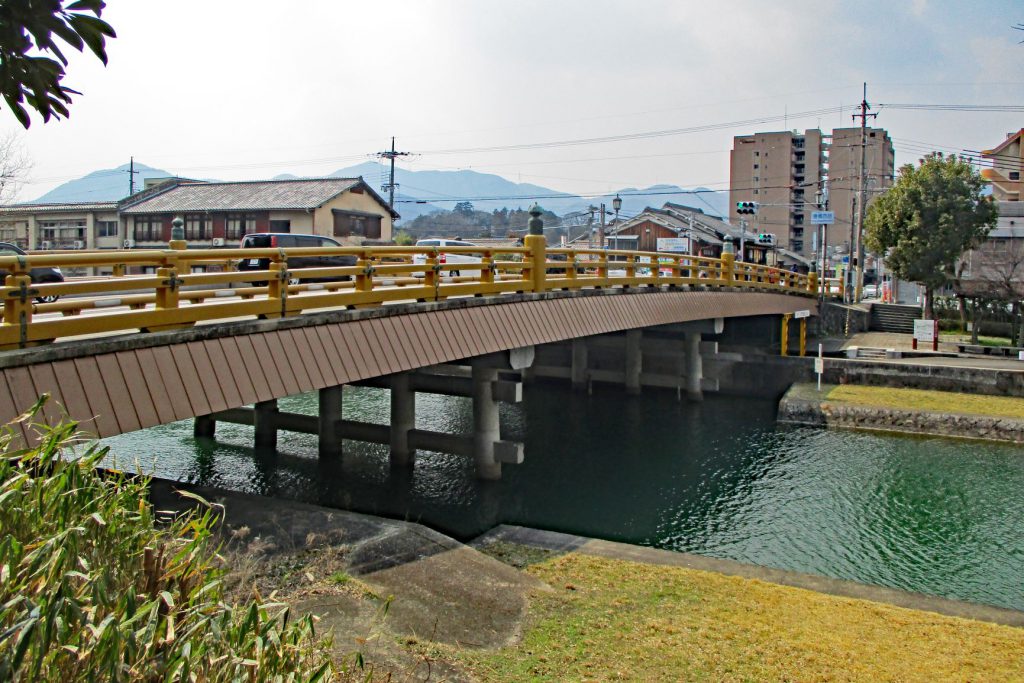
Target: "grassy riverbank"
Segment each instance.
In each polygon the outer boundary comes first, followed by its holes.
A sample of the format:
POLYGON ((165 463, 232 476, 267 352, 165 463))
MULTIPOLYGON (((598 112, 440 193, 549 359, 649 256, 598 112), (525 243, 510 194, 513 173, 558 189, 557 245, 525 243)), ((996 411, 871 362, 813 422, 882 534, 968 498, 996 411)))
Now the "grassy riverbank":
POLYGON ((814 397, 818 400, 882 408, 891 408, 909 410, 923 410, 974 415, 981 415, 1024 419, 1024 398, 996 396, 904 388, 852 385, 847 384, 824 388, 822 393, 814 397))
MULTIPOLYGON (((684 568, 649 565, 571 553, 528 564, 523 570, 544 581, 552 590, 533 593, 521 643, 495 651, 443 648, 425 649, 433 656, 459 663, 482 681, 642 680, 647 681, 706 680, 1020 680, 1024 675, 1024 630, 927 613, 684 568)), ((529 558, 538 551, 505 547, 499 550, 504 559, 529 558)))

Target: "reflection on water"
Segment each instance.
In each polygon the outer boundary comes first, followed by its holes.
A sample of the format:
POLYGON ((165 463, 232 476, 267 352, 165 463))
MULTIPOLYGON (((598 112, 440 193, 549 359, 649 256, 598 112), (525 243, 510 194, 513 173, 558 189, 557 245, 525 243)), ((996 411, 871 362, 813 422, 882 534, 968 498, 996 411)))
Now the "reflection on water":
MULTIPOLYGON (((669 392, 628 398, 612 390, 582 396, 556 384, 529 386, 521 406, 502 406, 503 437, 526 442, 526 462, 519 466, 505 466, 501 482, 477 482, 470 459, 421 451, 413 471, 390 471, 386 447, 346 441, 343 458, 318 460, 314 435, 280 434, 278 455, 255 455, 250 427, 219 424, 216 442, 193 440, 189 421, 107 439, 122 466, 132 463, 159 476, 422 522, 464 540, 502 522, 686 551, 1023 609, 1024 536, 1016 525, 1024 514, 1024 449, 951 440, 901 437, 776 426, 772 402, 710 397, 702 404, 679 403, 669 392)), ((468 433, 473 419, 468 399, 418 395, 417 428, 468 433)), ((344 417, 386 423, 390 406, 386 391, 346 387, 344 417)), ((317 403, 314 394, 281 401, 282 410, 314 414, 317 403)))

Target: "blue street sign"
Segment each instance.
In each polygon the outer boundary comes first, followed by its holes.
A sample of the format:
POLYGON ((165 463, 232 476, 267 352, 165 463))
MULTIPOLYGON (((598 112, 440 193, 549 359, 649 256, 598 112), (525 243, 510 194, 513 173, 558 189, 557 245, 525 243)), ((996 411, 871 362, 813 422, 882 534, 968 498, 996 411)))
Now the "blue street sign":
POLYGON ((822 224, 831 224, 835 222, 835 214, 831 211, 815 211, 811 213, 811 224, 819 225, 822 224))

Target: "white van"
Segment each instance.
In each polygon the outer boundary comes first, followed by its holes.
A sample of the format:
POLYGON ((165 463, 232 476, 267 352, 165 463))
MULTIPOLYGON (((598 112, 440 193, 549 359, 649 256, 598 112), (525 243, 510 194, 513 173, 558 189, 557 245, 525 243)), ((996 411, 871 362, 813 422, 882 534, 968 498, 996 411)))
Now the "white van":
MULTIPOLYGON (((441 238, 430 238, 417 241, 415 247, 473 247, 477 246, 470 242, 458 240, 441 238)), ((439 264, 479 263, 483 260, 480 256, 462 253, 452 253, 440 252, 438 258, 439 264)), ((425 265, 428 255, 420 253, 413 256, 413 265, 425 265)), ((461 274, 458 270, 442 271, 455 277, 461 274)), ((424 272, 414 272, 413 275, 417 277, 424 277, 424 272)))

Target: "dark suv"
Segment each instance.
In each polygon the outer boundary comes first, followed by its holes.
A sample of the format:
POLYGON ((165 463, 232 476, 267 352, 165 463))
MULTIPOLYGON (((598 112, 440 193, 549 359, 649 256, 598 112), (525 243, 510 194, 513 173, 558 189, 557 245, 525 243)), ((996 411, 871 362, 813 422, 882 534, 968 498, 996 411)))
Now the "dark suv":
MULTIPOLYGON (((244 236, 241 241, 240 248, 283 248, 337 247, 342 245, 330 237, 307 234, 279 233, 252 233, 244 236)), ((307 278, 301 278, 301 274, 292 272, 303 268, 321 268, 351 266, 355 265, 357 260, 355 255, 313 255, 293 256, 288 259, 288 268, 291 273, 290 283, 295 284, 307 278)), ((270 258, 241 259, 238 265, 238 271, 268 270, 270 263, 270 258)), ((350 276, 341 276, 333 279, 349 280, 350 276)), ((266 283, 254 283, 258 287, 266 283)))
MULTIPOLYGON (((31 269, 29 275, 33 284, 51 283, 64 282, 64 276, 60 269, 55 267, 36 267, 31 269)), ((0 256, 21 255, 26 255, 25 251, 16 245, 4 242, 0 242, 0 256)), ((36 301, 40 303, 51 303, 57 301, 59 296, 55 294, 37 297, 36 301)), ((9 274, 7 270, 0 268, 0 283, 9 274)))

